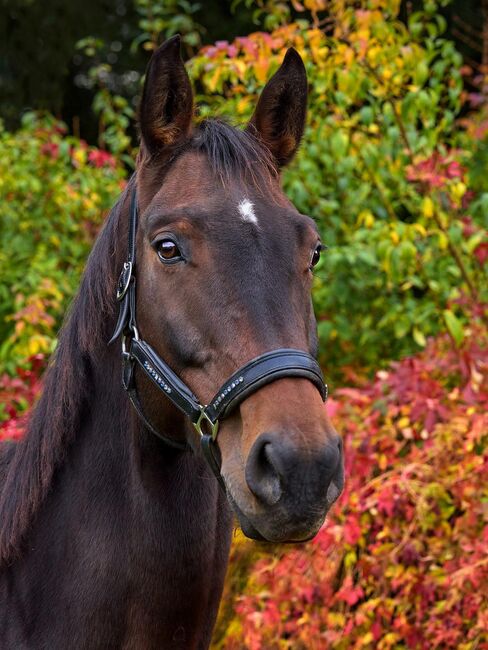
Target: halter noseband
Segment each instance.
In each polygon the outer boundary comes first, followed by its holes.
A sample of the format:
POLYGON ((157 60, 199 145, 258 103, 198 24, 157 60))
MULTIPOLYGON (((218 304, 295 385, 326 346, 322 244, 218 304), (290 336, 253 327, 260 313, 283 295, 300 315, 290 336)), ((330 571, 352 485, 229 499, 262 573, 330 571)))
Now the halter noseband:
POLYGON ((318 389, 324 402, 327 398, 327 388, 317 361, 308 352, 292 349, 276 349, 258 356, 244 365, 223 384, 208 405, 202 405, 192 391, 174 372, 148 343, 140 338, 136 323, 135 272, 136 237, 138 216, 137 196, 134 188, 131 197, 128 242, 128 254, 117 284, 117 300, 119 304, 118 320, 110 344, 122 334, 123 386, 139 416, 149 430, 171 447, 184 450, 191 446, 186 442, 179 442, 160 433, 147 419, 138 396, 134 376, 136 362, 144 372, 178 409, 188 416, 200 436, 202 450, 206 459, 221 485, 225 488, 220 472, 220 456, 216 441, 220 421, 226 417, 244 400, 264 385, 283 377, 302 377, 311 381, 318 389))

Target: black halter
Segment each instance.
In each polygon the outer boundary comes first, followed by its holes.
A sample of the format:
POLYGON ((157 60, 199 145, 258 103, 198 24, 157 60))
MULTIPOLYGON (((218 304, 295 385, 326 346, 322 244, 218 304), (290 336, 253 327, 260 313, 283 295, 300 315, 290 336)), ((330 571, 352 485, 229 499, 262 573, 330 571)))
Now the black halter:
POLYGON ((202 405, 190 389, 174 372, 148 343, 140 338, 136 323, 135 274, 136 235, 138 216, 137 196, 134 188, 131 198, 128 240, 128 255, 119 278, 117 289, 117 299, 119 303, 119 317, 110 343, 122 335, 123 384, 136 411, 149 430, 173 448, 184 450, 191 446, 186 442, 180 442, 161 434, 148 420, 144 414, 137 392, 134 377, 134 371, 136 363, 173 404, 189 417, 199 435, 204 456, 221 484, 225 488, 220 472, 220 454, 215 442, 220 421, 226 417, 245 399, 264 385, 283 377, 302 377, 310 380, 318 389, 324 401, 327 397, 327 387, 323 380, 319 365, 309 353, 293 349, 278 349, 267 352, 251 360, 234 373, 219 389, 208 405, 202 405))

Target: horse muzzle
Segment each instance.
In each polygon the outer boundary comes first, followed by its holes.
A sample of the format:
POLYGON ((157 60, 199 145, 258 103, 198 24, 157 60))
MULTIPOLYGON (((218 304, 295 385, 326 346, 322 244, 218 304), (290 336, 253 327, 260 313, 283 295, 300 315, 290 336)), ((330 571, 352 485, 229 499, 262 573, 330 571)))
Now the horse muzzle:
POLYGON ((255 441, 248 456, 245 467, 245 479, 250 499, 242 496, 242 490, 233 490, 231 480, 228 485, 228 495, 244 534, 253 539, 275 542, 302 542, 314 537, 323 523, 329 510, 341 494, 344 483, 344 470, 342 441, 335 432, 322 447, 301 449, 288 438, 279 432, 262 433, 255 441))

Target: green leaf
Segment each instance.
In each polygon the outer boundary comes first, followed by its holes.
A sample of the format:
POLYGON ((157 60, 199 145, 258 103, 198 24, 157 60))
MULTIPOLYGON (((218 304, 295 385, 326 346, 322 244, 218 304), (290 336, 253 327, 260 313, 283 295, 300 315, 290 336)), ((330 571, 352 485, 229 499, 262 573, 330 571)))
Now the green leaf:
POLYGON ((454 339, 458 347, 461 345, 464 339, 464 332, 463 327, 461 322, 451 310, 447 309, 443 311, 444 319, 448 330, 454 339))

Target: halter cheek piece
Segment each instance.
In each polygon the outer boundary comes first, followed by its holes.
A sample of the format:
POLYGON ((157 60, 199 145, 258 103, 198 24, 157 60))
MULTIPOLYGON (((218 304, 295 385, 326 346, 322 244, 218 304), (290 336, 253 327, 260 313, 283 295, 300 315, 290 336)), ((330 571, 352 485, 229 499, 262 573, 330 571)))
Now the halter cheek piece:
POLYGON ((149 430, 171 447, 183 450, 190 448, 188 442, 179 442, 160 433, 147 419, 138 396, 134 376, 135 364, 139 366, 142 370, 179 410, 188 416, 200 436, 202 450, 207 461, 221 485, 225 488, 220 471, 220 455, 216 441, 220 421, 229 415, 244 400, 264 385, 283 377, 300 377, 308 379, 317 387, 324 401, 327 397, 327 388, 317 361, 308 352, 292 349, 278 349, 267 352, 251 360, 234 373, 219 389, 208 405, 202 405, 190 389, 174 372, 148 343, 140 338, 136 323, 135 276, 135 249, 138 214, 137 198, 135 188, 131 194, 130 216, 128 238, 128 255, 117 283, 117 300, 119 304, 118 320, 110 344, 122 334, 123 385, 138 415, 149 430))

